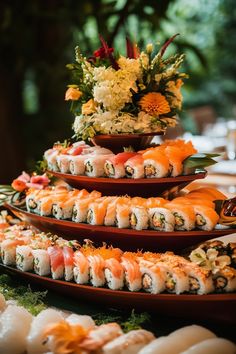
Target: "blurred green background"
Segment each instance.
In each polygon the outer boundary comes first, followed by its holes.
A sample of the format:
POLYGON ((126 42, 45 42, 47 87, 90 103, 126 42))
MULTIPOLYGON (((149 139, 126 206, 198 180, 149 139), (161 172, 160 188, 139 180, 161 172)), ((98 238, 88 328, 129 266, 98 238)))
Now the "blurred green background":
POLYGON ((74 46, 79 45, 84 54, 90 56, 100 45, 98 35, 99 33, 118 51, 125 55, 125 35, 137 42, 141 48, 149 42, 162 43, 176 32, 181 34, 168 51, 180 51, 186 53, 185 71, 189 73, 190 79, 184 84, 184 109, 180 118, 184 129, 198 134, 207 121, 211 122, 220 117, 224 119, 235 119, 236 91, 236 62, 235 58, 236 46, 236 8, 234 0, 142 0, 85 0, 49 0, 45 1, 35 0, 2 0, 0 4, 0 128, 1 135, 0 144, 0 183, 8 183, 24 169, 32 168, 37 160, 41 159, 44 151, 56 141, 72 136, 71 126, 73 121, 68 102, 64 102, 64 95, 69 79, 66 64, 74 61, 74 46))

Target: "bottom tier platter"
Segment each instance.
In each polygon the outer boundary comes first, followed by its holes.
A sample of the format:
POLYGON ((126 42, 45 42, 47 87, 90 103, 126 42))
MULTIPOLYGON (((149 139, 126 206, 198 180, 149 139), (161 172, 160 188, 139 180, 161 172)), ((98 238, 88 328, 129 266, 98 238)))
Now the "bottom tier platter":
POLYGON ((83 223, 77 223, 65 220, 59 220, 52 217, 46 217, 31 213, 24 210, 8 204, 7 207, 19 218, 28 222, 43 231, 55 233, 68 239, 72 239, 73 238, 82 241, 86 238, 91 240, 96 243, 100 243, 104 242, 111 244, 115 247, 119 247, 125 250, 135 250, 139 249, 157 251, 164 251, 168 250, 177 251, 213 238, 218 237, 235 232, 235 229, 226 228, 222 229, 217 229, 210 231, 203 231, 199 230, 187 231, 163 232, 147 230, 120 229, 116 227, 100 226, 95 226, 83 223))
POLYGON ((167 316, 186 318, 204 321, 215 321, 236 324, 236 294, 218 294, 198 295, 184 294, 178 295, 162 293, 157 295, 141 292, 130 292, 121 290, 117 291, 104 288, 97 288, 86 285, 79 285, 75 283, 56 280, 46 277, 39 276, 35 274, 27 272, 23 272, 14 268, 0 264, 0 267, 5 271, 16 274, 28 281, 36 283, 45 288, 53 290, 75 298, 78 300, 85 299, 88 304, 89 301, 104 304, 107 308, 107 304, 111 307, 135 309, 147 310, 167 316))

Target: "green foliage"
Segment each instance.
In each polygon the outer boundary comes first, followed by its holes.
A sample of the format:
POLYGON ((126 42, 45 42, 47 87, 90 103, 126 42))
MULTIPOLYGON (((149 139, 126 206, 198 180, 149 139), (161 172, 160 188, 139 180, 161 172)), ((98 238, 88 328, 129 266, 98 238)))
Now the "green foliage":
POLYGON ((218 162, 213 159, 214 157, 218 157, 220 156, 219 154, 199 153, 190 156, 184 160, 183 165, 183 173, 184 175, 188 175, 197 171, 195 170, 204 170, 204 168, 215 164, 218 162))

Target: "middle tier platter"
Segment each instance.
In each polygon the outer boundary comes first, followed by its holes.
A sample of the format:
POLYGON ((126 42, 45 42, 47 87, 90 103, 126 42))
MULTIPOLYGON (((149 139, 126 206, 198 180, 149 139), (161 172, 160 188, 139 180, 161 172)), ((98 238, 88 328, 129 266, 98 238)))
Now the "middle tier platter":
POLYGON ((96 243, 102 244, 104 242, 111 244, 115 247, 120 247, 126 250, 135 250, 139 249, 157 251, 165 251, 167 250, 178 251, 191 246, 210 239, 214 237, 218 237, 235 232, 235 229, 228 228, 226 227, 222 229, 215 229, 211 231, 198 230, 165 232, 150 230, 145 230, 123 229, 115 227, 105 226, 97 226, 65 220, 59 220, 55 218, 38 215, 12 205, 8 204, 7 207, 19 218, 30 223, 42 231, 51 232, 61 235, 67 239, 71 239, 74 238, 82 242, 86 238, 91 240, 96 243))
POLYGON ((101 177, 96 178, 96 177, 81 176, 52 171, 47 171, 52 175, 63 180, 71 186, 80 189, 84 188, 89 191, 96 190, 100 191, 102 194, 113 195, 126 195, 135 196, 139 195, 145 197, 150 197, 157 196, 166 191, 172 192, 175 190, 181 190, 190 183, 195 180, 205 178, 207 173, 206 171, 201 171, 194 174, 188 175, 182 175, 175 177, 153 178, 147 178, 133 179, 123 178, 117 179, 101 177))

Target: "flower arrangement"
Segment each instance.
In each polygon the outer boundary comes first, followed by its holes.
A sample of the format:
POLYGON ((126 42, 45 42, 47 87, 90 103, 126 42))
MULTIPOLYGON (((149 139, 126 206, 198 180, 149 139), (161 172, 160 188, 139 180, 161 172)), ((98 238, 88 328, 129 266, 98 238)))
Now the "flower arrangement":
POLYGON ((182 103, 181 87, 186 74, 178 71, 184 59, 184 54, 175 54, 166 59, 162 58, 168 46, 174 39, 176 35, 168 40, 155 55, 153 44, 148 44, 145 50, 140 52, 139 48, 128 39, 126 41, 127 57, 114 53, 114 49, 109 47, 101 36, 102 47, 94 52, 92 57, 87 58, 82 55, 80 49, 76 46, 76 63, 66 65, 72 73, 73 84, 69 85, 64 99, 71 101, 71 110, 75 116, 73 127, 77 139, 87 140, 99 134, 140 134, 164 131, 167 127, 176 125, 176 116, 181 109, 182 103))

